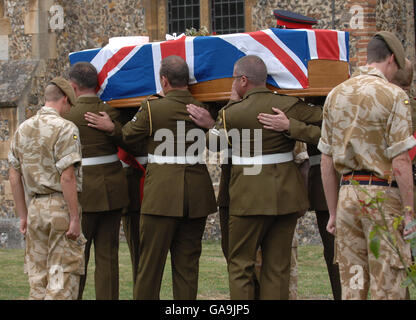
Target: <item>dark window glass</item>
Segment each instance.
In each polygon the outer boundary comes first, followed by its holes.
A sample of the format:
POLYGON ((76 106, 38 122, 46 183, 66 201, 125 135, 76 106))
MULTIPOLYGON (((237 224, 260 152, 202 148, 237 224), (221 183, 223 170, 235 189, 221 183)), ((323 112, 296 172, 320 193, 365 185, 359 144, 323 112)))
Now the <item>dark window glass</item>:
POLYGON ((177 33, 178 34, 183 33, 186 31, 185 29, 195 28, 196 30, 200 30, 200 5, 199 0, 168 0, 168 16, 169 34, 177 33))
POLYGON ((241 32, 245 32, 244 4, 244 0, 211 0, 212 26, 212 31, 218 34, 225 34, 241 32))

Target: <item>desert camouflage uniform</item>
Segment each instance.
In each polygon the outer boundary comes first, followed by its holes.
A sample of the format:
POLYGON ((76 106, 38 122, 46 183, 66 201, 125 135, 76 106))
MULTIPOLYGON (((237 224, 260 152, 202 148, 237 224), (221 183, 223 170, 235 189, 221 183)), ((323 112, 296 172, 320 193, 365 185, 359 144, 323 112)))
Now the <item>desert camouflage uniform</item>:
MULTIPOLYGON (((85 239, 82 233, 76 241, 71 240, 66 237, 66 233, 69 227, 69 212, 63 196, 60 181, 61 174, 69 165, 74 165, 77 185, 77 189, 80 193, 82 174, 80 165, 81 159, 81 147, 78 135, 78 130, 74 124, 60 117, 55 109, 48 107, 42 107, 36 115, 22 123, 16 132, 12 141, 8 158, 11 166, 22 174, 25 190, 30 199, 27 222, 25 265, 25 271, 28 275, 30 286, 30 299, 75 299, 78 293, 79 277, 84 271, 84 253, 85 239)), ((81 216, 80 205, 78 211, 81 216)))
MULTIPOLYGON (((398 87, 389 83, 383 74, 375 68, 366 66, 359 69, 357 74, 332 90, 328 96, 324 108, 322 134, 318 147, 321 152, 332 157, 335 169, 342 174, 357 170, 368 171, 383 179, 391 178, 393 158, 416 145, 416 141, 412 136, 411 112, 407 95, 398 87)), ((366 299, 369 288, 372 299, 405 299, 405 289, 400 287, 400 283, 405 277, 405 272, 396 255, 385 242, 381 241, 380 256, 377 260, 369 250, 369 233, 372 228, 371 221, 362 214, 358 200, 363 200, 368 197, 357 187, 350 185, 342 185, 339 193, 336 220, 336 259, 339 264, 343 299, 366 299)), ((385 191, 383 209, 387 219, 392 220, 394 216, 402 215, 402 204, 398 188, 370 185, 359 186, 374 196, 378 191, 385 191)), ((410 259, 410 249, 404 243, 400 236, 398 242, 401 246, 402 255, 408 260, 410 259)), ((378 212, 373 212, 375 219, 380 219, 378 212)))

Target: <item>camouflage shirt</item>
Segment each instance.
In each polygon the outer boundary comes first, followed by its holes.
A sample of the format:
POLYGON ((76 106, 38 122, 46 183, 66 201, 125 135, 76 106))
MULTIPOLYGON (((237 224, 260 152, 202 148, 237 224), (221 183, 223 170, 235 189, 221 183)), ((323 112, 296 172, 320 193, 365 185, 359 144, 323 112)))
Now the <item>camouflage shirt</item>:
POLYGON ((341 174, 347 173, 353 170, 363 170, 373 172, 380 178, 388 179, 392 171, 392 159, 416 145, 416 140, 412 135, 412 119, 409 98, 403 90, 389 82, 381 72, 373 67, 366 66, 359 68, 357 75, 335 87, 329 94, 324 105, 322 131, 318 147, 321 152, 332 157, 335 168, 341 174))
POLYGON ((79 132, 76 126, 71 122, 62 118, 56 110, 50 107, 42 107, 37 114, 22 123, 16 132, 11 142, 10 150, 8 156, 9 164, 22 174, 26 191, 30 197, 36 194, 47 194, 55 192, 62 192, 62 188, 60 182, 60 177, 63 171, 71 165, 74 165, 77 182, 77 191, 81 191, 82 176, 81 165, 81 146, 79 138, 79 132))

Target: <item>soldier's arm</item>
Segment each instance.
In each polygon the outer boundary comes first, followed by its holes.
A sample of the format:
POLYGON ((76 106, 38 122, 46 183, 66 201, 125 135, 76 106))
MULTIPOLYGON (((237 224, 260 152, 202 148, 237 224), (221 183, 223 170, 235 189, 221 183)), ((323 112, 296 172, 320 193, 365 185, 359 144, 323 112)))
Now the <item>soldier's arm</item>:
POLYGON ((25 236, 27 229, 27 208, 25 198, 25 194, 21 174, 20 172, 12 167, 10 167, 9 172, 9 179, 16 208, 17 213, 20 219, 20 232, 25 236))
MULTIPOLYGON (((403 205, 405 209, 405 224, 411 222, 413 218, 414 207, 413 188, 413 179, 411 161, 410 157, 408 152, 404 152, 393 158, 392 162, 392 166, 393 174, 396 179, 399 189, 403 205)), ((404 235, 411 233, 410 230, 405 230, 404 235)))
POLYGON ((335 234, 336 211, 338 199, 338 180, 334 166, 332 157, 326 154, 322 154, 321 163, 321 175, 325 196, 330 216, 327 226, 327 231, 332 234, 335 234))
POLYGON ((73 164, 64 169, 62 172, 60 180, 63 195, 68 207, 69 212, 69 216, 70 222, 68 230, 66 234, 68 238, 73 240, 77 239, 80 234, 80 223, 78 209, 78 198, 76 180, 73 164))
POLYGON ((319 141, 321 134, 321 130, 320 126, 312 124, 307 124, 301 121, 292 118, 288 120, 290 120, 290 124, 288 132, 288 136, 293 139, 298 140, 305 142, 309 144, 317 145, 319 141))
POLYGON ((272 108, 276 114, 259 113, 258 118, 259 122, 263 124, 264 128, 280 132, 285 132, 287 136, 293 139, 316 145, 318 142, 321 134, 320 125, 322 118, 322 113, 320 107, 311 107, 300 101, 290 108, 287 116, 284 112, 277 108, 272 108))

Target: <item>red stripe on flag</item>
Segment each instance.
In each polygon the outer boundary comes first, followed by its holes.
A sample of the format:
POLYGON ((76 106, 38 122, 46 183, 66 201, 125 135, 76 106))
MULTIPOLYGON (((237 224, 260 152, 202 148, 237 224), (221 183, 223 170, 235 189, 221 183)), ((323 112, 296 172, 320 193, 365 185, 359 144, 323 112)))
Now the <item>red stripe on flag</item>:
POLYGON ((101 87, 101 86, 107 77, 109 72, 115 68, 136 46, 125 46, 127 47, 123 47, 119 50, 109 59, 107 61, 98 75, 98 86, 101 87))
MULTIPOLYGON (((408 151, 410 157, 413 162, 414 157, 415 159, 416 153, 416 147, 414 147, 408 151)), ((416 130, 413 135, 416 139, 416 130)))
POLYGON ((171 40, 163 42, 160 44, 161 56, 162 59, 172 55, 176 55, 182 57, 186 62, 186 55, 185 42, 186 36, 182 36, 182 37, 176 40, 171 40))
POLYGON ((331 30, 319 30, 319 32, 315 32, 317 52, 319 59, 339 60, 340 56, 340 51, 338 43, 338 32, 331 30))
POLYGON ((269 35, 262 31, 257 31, 248 33, 251 37, 257 41, 272 52, 275 57, 280 61, 299 82, 303 88, 308 88, 308 79, 302 70, 296 63, 269 35))

